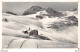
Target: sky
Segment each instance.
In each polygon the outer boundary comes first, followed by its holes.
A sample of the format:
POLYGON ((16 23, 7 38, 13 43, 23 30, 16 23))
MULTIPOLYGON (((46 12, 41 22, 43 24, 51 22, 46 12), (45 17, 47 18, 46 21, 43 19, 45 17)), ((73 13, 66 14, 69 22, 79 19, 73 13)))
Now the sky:
POLYGON ((78 3, 76 2, 3 2, 2 5, 2 11, 4 12, 9 11, 13 12, 17 14, 23 14, 24 11, 28 9, 32 6, 36 6, 34 5, 39 6, 40 6, 44 8, 50 7, 54 9, 55 10, 60 11, 69 10, 75 8, 79 7, 78 6, 78 3))

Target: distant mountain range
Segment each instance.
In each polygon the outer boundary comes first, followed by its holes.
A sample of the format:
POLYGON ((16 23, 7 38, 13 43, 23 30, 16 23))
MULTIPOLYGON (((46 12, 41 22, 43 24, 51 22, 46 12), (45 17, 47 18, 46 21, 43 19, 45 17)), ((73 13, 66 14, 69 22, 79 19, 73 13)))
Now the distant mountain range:
MULTIPOLYGON (((35 14, 37 15, 38 12, 38 16, 47 16, 51 18, 54 17, 61 17, 67 15, 62 13, 64 12, 57 11, 49 7, 45 8, 44 8, 40 6, 33 6, 31 7, 25 11, 24 11, 22 15, 26 15, 35 14)), ((5 12, 5 13, 13 15, 18 15, 16 13, 9 11, 5 12)), ((77 11, 79 9, 75 8, 70 10, 68 11, 77 11)))
POLYGON ((32 7, 28 9, 28 10, 23 13, 23 15, 36 14, 34 13, 40 12, 40 13, 44 11, 48 14, 42 14, 45 16, 58 16, 56 17, 61 16, 65 15, 63 14, 62 13, 52 9, 53 8, 47 7, 49 8, 43 8, 39 6, 32 6, 32 7))

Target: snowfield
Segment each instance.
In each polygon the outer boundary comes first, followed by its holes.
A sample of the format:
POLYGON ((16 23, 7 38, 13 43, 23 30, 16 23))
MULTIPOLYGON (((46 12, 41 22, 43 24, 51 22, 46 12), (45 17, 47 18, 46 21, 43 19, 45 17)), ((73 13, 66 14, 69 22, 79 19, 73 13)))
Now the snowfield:
POLYGON ((54 40, 56 41, 45 40, 35 39, 23 38, 10 36, 4 36, 3 34, 3 43, 2 41, 3 45, 3 48, 56 48, 54 47, 63 48, 73 48, 77 47, 76 44, 67 43, 63 42, 61 42, 54 40), (45 45, 45 43, 46 43, 46 44, 45 45))
MULTIPOLYGON (((52 28, 51 30, 51 28, 47 28, 49 24, 56 22, 66 21, 64 17, 64 16, 60 18, 58 17, 49 18, 49 16, 46 16, 42 19, 38 19, 37 21, 36 16, 37 15, 39 15, 39 12, 35 13, 37 14, 24 15, 26 16, 22 15, 23 16, 10 15, 6 13, 3 14, 3 18, 6 18, 8 21, 9 22, 3 21, 2 28, 3 26, 2 30, 3 40, 3 46, 1 47, 6 48, 77 48, 78 42, 78 38, 77 40, 78 36, 78 28, 79 27, 75 26, 66 27, 66 29, 60 31, 56 31, 56 30, 52 28), (31 30, 37 29, 39 33, 37 34, 42 35, 49 38, 50 39, 52 40, 45 40, 41 39, 37 36, 29 36, 28 34, 24 34, 23 31, 25 30, 29 30, 27 29, 31 28, 31 30)), ((73 15, 74 14, 76 16, 78 16, 73 13, 72 11, 72 13, 69 12, 64 12, 67 13, 68 15, 67 16, 73 15), (68 13, 69 13, 71 14, 68 14, 68 13)), ((43 13, 46 13, 47 14, 44 10, 43 13)))

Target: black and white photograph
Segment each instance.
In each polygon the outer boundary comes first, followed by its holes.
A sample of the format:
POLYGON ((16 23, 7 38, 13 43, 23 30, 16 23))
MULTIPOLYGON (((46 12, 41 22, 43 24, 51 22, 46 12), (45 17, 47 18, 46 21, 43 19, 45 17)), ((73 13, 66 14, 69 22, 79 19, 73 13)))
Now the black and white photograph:
POLYGON ((11 49, 18 48, 78 48, 78 2, 2 2, 2 49, 9 49, 13 48, 11 49))

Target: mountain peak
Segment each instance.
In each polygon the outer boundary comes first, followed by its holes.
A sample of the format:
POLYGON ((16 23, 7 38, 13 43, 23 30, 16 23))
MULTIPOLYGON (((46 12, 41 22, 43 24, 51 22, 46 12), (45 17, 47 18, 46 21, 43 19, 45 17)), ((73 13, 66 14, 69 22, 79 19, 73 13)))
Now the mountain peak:
POLYGON ((46 7, 46 12, 49 13, 49 16, 59 17, 64 15, 60 12, 53 9, 49 7, 47 9, 46 7))
POLYGON ((58 12, 54 10, 53 9, 49 7, 45 9, 47 10, 46 11, 51 14, 58 12))
POLYGON ((39 6, 33 6, 29 9, 35 12, 37 12, 43 10, 43 8, 39 6))
POLYGON ((33 6, 29 9, 36 9, 37 8, 42 9, 42 7, 38 6, 33 6))
POLYGON ((39 11, 42 11, 44 9, 42 7, 38 6, 33 6, 31 7, 26 11, 23 13, 23 15, 34 14, 39 11))

